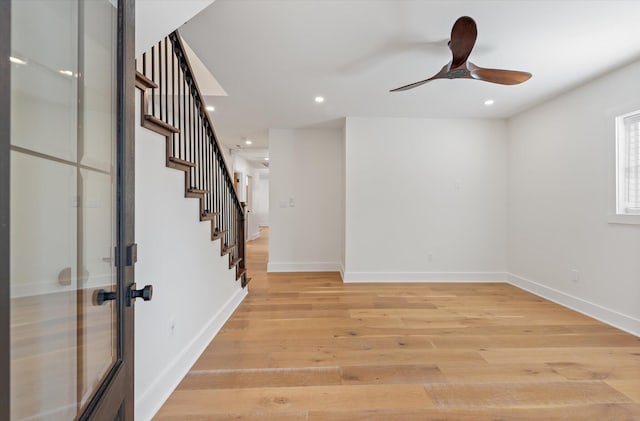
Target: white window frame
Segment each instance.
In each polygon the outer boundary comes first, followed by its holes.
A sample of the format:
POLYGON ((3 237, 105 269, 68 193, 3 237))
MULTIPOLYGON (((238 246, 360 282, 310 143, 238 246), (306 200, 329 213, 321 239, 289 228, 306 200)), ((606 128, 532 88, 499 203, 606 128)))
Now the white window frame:
POLYGON ((640 208, 629 208, 626 191, 629 182, 627 169, 628 159, 627 153, 629 140, 627 134, 627 125, 640 122, 640 110, 635 111, 615 116, 614 125, 615 123, 614 155, 613 159, 615 163, 615 184, 614 188, 615 194, 612 212, 610 214, 609 223, 615 223, 640 224, 640 208))

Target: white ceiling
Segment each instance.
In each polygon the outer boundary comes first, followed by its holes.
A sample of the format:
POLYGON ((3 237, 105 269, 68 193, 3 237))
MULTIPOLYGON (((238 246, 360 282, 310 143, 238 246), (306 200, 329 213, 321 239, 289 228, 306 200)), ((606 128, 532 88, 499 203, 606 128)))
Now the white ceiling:
POLYGON ((254 148, 266 148, 268 128, 341 127, 344 116, 505 118, 611 70, 640 58, 640 1, 517 1, 291 0, 218 0, 181 28, 181 34, 221 84, 229 96, 205 98, 217 109, 212 115, 220 140, 230 146, 241 144, 245 138, 252 138, 254 148), (469 59, 479 66, 529 71, 534 75, 531 80, 519 86, 505 86, 470 80, 438 80, 406 92, 390 93, 390 89, 432 76, 451 58, 446 43, 454 21, 461 15, 473 16, 478 26, 478 39, 469 59), (326 97, 324 105, 313 102, 317 94, 326 97), (489 97, 496 101, 490 108, 482 104, 489 97))

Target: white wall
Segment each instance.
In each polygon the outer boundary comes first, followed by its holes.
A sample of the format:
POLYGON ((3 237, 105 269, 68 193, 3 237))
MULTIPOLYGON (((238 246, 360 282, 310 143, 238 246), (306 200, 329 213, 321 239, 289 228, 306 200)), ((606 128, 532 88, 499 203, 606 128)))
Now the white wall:
POLYGON ((270 155, 269 214, 270 234, 268 271, 339 271, 339 248, 344 235, 340 230, 344 206, 344 197, 341 193, 344 180, 343 169, 343 140, 342 129, 270 129, 269 134, 270 155))
POLYGON ((609 224, 608 199, 613 193, 613 115, 640 109, 640 61, 512 118, 509 122, 509 257, 509 269, 513 283, 640 335, 640 225, 609 224), (570 281, 572 269, 579 270, 579 282, 570 281))
POLYGON ((257 170, 253 182, 253 216, 255 224, 250 235, 259 234, 259 227, 269 225, 269 170, 265 168, 266 169, 257 170))
MULTIPOLYGON (((184 194, 184 176, 182 172, 165 167, 165 138, 138 126, 136 132, 136 241, 138 245, 138 262, 136 266, 136 280, 140 287, 147 283, 154 285, 153 301, 136 303, 135 338, 135 400, 136 420, 150 420, 247 293, 235 279, 235 270, 228 270, 228 256, 220 257, 220 240, 210 241, 210 222, 199 222, 198 199, 185 199, 184 194)), ((139 92, 135 103, 139 106, 139 92)))
POLYGON ((504 281, 506 268, 506 122, 499 120, 346 118, 346 188, 345 281, 504 281))
POLYGON ((343 123, 342 138, 342 152, 343 157, 342 162, 342 167, 341 171, 345 178, 345 180, 341 185, 341 189, 340 194, 341 194, 344 206, 341 212, 340 221, 341 219, 340 231, 342 237, 339 246, 339 267, 341 276, 344 280, 344 276, 346 264, 346 252, 345 247, 346 237, 346 164, 346 138, 347 134, 346 127, 346 118, 343 123))

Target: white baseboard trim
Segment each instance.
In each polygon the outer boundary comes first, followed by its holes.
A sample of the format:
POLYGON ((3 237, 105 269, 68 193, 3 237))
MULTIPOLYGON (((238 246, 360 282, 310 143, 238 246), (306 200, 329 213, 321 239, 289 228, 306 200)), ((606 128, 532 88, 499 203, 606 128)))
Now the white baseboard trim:
POLYGON ((506 272, 343 272, 343 281, 346 283, 371 282, 384 282, 388 283, 401 282, 506 282, 506 272))
POLYGON ((267 272, 338 272, 340 269, 339 264, 334 262, 269 262, 267 266, 267 272))
POLYGON ((508 282, 517 287, 576 311, 636 336, 640 336, 640 320, 588 301, 572 295, 508 272, 508 282))
POLYGON ((249 235, 248 241, 252 241, 255 240, 260 237, 260 232, 258 231, 249 235))
POLYGON ((181 381, 234 311, 247 295, 247 288, 238 289, 219 311, 215 314, 205 326, 187 346, 161 371, 156 380, 146 391, 136 398, 135 405, 135 420, 151 420, 181 381))
POLYGON ((339 263, 339 270, 342 281, 345 282, 345 271, 344 267, 342 263, 339 263))

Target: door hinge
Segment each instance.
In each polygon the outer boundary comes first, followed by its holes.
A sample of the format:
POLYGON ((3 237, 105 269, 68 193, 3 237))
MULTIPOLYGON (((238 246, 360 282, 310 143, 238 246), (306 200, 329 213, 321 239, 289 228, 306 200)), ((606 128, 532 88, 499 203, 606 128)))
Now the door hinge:
POLYGON ((137 261, 137 245, 138 244, 134 243, 127 246, 127 258, 126 256, 127 262, 127 266, 133 266, 137 261))

